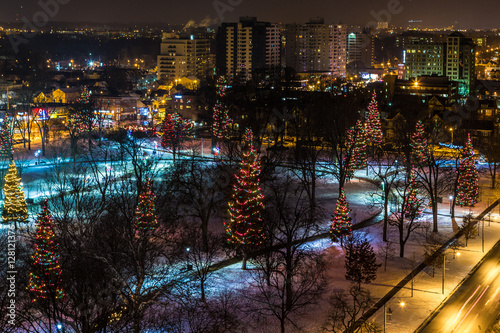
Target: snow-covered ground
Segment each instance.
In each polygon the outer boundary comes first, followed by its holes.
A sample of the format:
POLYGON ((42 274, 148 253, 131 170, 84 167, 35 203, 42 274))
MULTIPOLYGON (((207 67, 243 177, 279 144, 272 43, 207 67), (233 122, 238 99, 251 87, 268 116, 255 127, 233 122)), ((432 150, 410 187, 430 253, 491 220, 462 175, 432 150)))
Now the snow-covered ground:
MULTIPOLYGON (((445 295, 441 293, 442 268, 437 268, 433 277, 431 268, 425 270, 414 278, 413 298, 409 285, 397 294, 387 305, 393 312, 387 326, 387 332, 413 332, 421 323, 450 293, 479 261, 483 256, 500 238, 500 220, 498 207, 491 216, 491 225, 485 222, 485 253, 481 248, 482 241, 480 236, 470 241, 467 247, 463 247, 455 253, 451 249, 446 252, 446 270, 445 295)), ((404 258, 399 258, 398 236, 395 227, 389 227, 389 241, 394 244, 394 254, 390 257, 386 272, 383 266, 379 269, 377 278, 373 283, 363 286, 369 289, 374 298, 378 299, 383 296, 416 266, 423 261, 424 246, 426 235, 431 232, 432 216, 427 212, 428 228, 423 228, 411 236, 406 246, 404 258)), ((321 239, 307 245, 324 254, 328 264, 328 290, 315 306, 310 307, 307 312, 296 318, 304 332, 319 332, 328 312, 328 298, 332 291, 349 288, 349 282, 345 280, 344 254, 339 244, 333 244, 327 239, 321 239)), ((372 183, 355 179, 345 186, 348 202, 352 210, 353 224, 378 214, 380 207, 372 205, 374 201, 369 194, 377 190, 372 183)), ((221 289, 239 290, 243 292, 251 286, 253 270, 250 262, 248 271, 242 271, 239 263, 224 268, 213 274, 206 285, 209 294, 221 289)), ((24 187, 28 198, 39 198, 49 195, 48 191, 44 192, 42 184, 49 165, 35 165, 36 157, 26 156, 27 161, 22 168, 24 187)), ((329 219, 335 208, 335 200, 338 196, 338 187, 332 177, 326 177, 320 180, 318 188, 318 200, 324 208, 325 216, 322 226, 326 232, 329 227, 329 219)), ((445 197, 443 203, 439 205, 439 234, 443 240, 450 238, 457 231, 463 215, 469 213, 469 208, 455 207, 456 223, 451 222, 449 199, 445 197)), ((490 189, 490 178, 485 176, 481 180, 481 202, 472 209, 472 214, 477 215, 496 199, 496 193, 490 189)), ((359 230, 370 241, 378 254, 384 244, 381 240, 382 223, 359 230)), ((278 332, 276 319, 270 318, 268 322, 249 332, 278 332)), ((212 220, 210 230, 223 233, 223 219, 220 215, 212 220)), ((383 320, 383 309, 370 318, 382 325, 383 320)), ((209 141, 205 141, 203 149, 206 156, 210 154, 209 141)), ((371 177, 366 175, 366 169, 356 172, 357 177, 371 177)), ((384 264, 381 257, 379 263, 384 264)))

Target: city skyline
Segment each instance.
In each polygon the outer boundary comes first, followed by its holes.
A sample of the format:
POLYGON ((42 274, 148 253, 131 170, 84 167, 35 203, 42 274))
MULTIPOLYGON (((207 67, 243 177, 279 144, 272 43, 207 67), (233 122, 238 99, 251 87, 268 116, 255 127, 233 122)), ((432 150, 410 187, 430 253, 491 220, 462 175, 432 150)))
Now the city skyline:
POLYGON ((485 0, 480 3, 462 2, 447 0, 436 2, 428 0, 415 1, 411 0, 388 0, 379 1, 357 0, 356 5, 346 0, 327 2, 316 0, 306 2, 294 0, 277 0, 273 1, 253 0, 215 0, 211 1, 193 0, 174 4, 169 1, 152 0, 147 2, 138 2, 110 0, 106 2, 91 0, 85 2, 66 0, 46 0, 29 4, 26 0, 4 3, 0 15, 0 22, 14 22, 25 17, 31 22, 38 18, 43 20, 45 16, 35 15, 46 12, 49 22, 82 22, 110 24, 119 23, 158 24, 156 23, 186 24, 190 21, 199 24, 203 22, 214 25, 223 21, 232 22, 237 21, 240 16, 255 16, 260 20, 281 23, 306 22, 312 17, 324 17, 326 22, 332 24, 341 23, 366 26, 378 21, 387 21, 392 25, 406 27, 409 20, 422 20, 423 27, 446 27, 453 26, 458 29, 490 29, 497 28, 495 7, 499 7, 498 3, 491 0, 485 0), (58 8, 53 7, 54 2, 58 8))

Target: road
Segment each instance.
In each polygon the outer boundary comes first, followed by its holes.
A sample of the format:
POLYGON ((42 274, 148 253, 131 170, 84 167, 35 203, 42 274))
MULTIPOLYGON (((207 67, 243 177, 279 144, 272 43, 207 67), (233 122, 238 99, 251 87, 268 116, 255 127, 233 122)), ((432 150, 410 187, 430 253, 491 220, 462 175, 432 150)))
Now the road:
POLYGON ((454 293, 428 323, 428 324, 417 332, 422 333, 446 333, 450 332, 457 333, 464 333, 485 332, 487 328, 491 326, 500 313, 500 249, 499 242, 487 255, 484 261, 478 268, 454 293))

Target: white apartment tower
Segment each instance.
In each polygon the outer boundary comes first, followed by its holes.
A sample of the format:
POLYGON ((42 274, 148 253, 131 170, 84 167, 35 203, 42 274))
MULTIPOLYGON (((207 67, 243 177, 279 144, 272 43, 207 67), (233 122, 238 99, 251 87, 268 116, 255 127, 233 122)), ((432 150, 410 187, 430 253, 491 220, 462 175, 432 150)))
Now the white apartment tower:
POLYGON ((160 54, 157 59, 157 75, 159 79, 163 78, 172 79, 179 79, 183 77, 195 77, 199 79, 204 79, 207 74, 209 65, 209 43, 208 39, 197 39, 194 35, 182 36, 168 33, 164 33, 162 41, 160 54))

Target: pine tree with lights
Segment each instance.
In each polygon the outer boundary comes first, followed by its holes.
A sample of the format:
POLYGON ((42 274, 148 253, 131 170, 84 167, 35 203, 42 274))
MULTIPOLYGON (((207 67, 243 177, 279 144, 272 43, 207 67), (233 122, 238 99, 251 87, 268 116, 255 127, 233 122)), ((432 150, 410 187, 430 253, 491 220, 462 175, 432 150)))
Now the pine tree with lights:
POLYGON ((177 152, 183 139, 186 134, 188 127, 187 122, 182 119, 178 113, 174 113, 172 114, 167 114, 164 121, 162 129, 162 147, 172 150, 173 159, 175 162, 177 152))
POLYGON ((412 136, 410 145, 412 149, 411 152, 411 157, 412 163, 418 164, 422 164, 427 162, 429 158, 428 142, 425 136, 425 132, 423 123, 419 120, 416 125, 416 130, 412 136))
POLYGON ((461 207, 468 206, 474 206, 478 201, 479 192, 478 185, 478 172, 475 165, 474 153, 471 139, 469 133, 466 145, 463 149, 462 156, 459 162, 457 192, 456 201, 461 207))
POLYGON ((351 164, 351 169, 361 169, 366 167, 366 133, 364 124, 359 119, 354 127, 353 131, 354 141, 351 137, 351 140, 355 143, 352 149, 351 164))
POLYGON ((371 145, 379 145, 382 143, 383 137, 382 127, 381 126, 380 113, 378 109, 378 104, 376 98, 377 96, 375 91, 372 96, 372 99, 368 107, 368 117, 365 124, 366 126, 366 141, 371 145))
POLYGON ((406 193, 404 205, 405 205, 404 212, 405 210, 405 217, 414 219, 422 213, 422 202, 417 197, 418 191, 416 179, 416 172, 412 167, 410 174, 408 178, 408 187, 406 193))
POLYGON ((12 145, 12 141, 11 122, 8 116, 5 116, 4 120, 0 128, 0 156, 9 157, 11 157, 13 153, 12 145))
POLYGON ((34 241, 34 250, 31 259, 32 263, 31 268, 29 285, 29 289, 33 297, 33 301, 44 299, 48 299, 53 300, 62 298, 64 295, 61 285, 61 275, 60 256, 58 252, 59 246, 55 240, 54 225, 54 221, 48 207, 47 199, 45 199, 41 212, 38 216, 36 224, 37 228, 36 237, 34 241))
POLYGON ((23 189, 20 182, 21 178, 18 177, 17 169, 14 161, 12 160, 5 178, 5 182, 3 190, 4 192, 4 203, 2 213, 2 219, 4 224, 14 223, 16 230, 17 228, 17 223, 28 223, 28 211, 23 189))
POLYGON ((340 191, 339 197, 336 204, 336 208, 334 213, 332 217, 332 222, 330 230, 330 236, 332 241, 335 242, 340 241, 342 245, 343 238, 349 236, 352 232, 352 226, 351 217, 349 216, 350 210, 346 198, 344 189, 342 188, 340 191))
POLYGON ((246 260, 248 251, 256 248, 262 244, 264 240, 264 226, 261 213, 264 208, 263 202, 264 198, 260 185, 260 181, 261 163, 258 157, 253 142, 253 134, 251 130, 247 129, 245 136, 245 149, 238 173, 235 176, 235 183, 233 186, 232 197, 229 202, 229 208, 228 210, 230 218, 228 222, 224 222, 228 243, 234 246, 238 250, 243 253, 243 264, 242 269, 246 269, 246 260))
POLYGON ((152 182, 148 177, 139 195, 139 199, 136 207, 134 223, 136 229, 141 231, 154 230, 158 226, 158 222, 157 217, 155 213, 155 199, 156 197, 152 189, 152 182))
POLYGON ((227 138, 229 134, 229 127, 231 124, 231 120, 229 117, 228 110, 223 101, 226 95, 227 84, 225 79, 222 75, 217 82, 217 100, 215 105, 213 109, 213 120, 212 129, 213 137, 217 140, 227 138))

